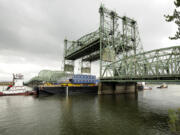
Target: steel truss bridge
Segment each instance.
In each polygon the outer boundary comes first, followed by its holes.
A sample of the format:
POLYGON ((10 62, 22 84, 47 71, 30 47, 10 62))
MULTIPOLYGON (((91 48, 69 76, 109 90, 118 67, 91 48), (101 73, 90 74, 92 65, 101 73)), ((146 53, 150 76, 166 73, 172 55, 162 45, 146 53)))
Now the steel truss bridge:
POLYGON ((100 78, 102 82, 126 82, 149 81, 180 81, 180 46, 169 47, 145 52, 141 43, 138 28, 137 22, 130 18, 125 16, 121 17, 114 11, 107 9, 103 5, 99 8, 100 20, 100 25, 98 29, 93 32, 83 36, 79 39, 75 41, 70 41, 66 39, 64 41, 65 50, 64 51, 64 71, 70 72, 74 72, 74 61, 81 58, 81 73, 91 73, 91 62, 99 60, 100 68, 100 78))

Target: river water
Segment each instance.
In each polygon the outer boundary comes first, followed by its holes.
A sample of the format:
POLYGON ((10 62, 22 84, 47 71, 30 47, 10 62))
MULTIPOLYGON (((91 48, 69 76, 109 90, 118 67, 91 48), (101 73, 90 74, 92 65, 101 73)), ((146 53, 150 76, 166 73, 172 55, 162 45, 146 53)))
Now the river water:
POLYGON ((149 90, 143 91, 138 92, 138 96, 133 95, 115 95, 117 96, 109 95, 100 96, 98 95, 72 95, 68 97, 62 96, 42 96, 38 97, 30 96, 8 96, 0 97, 0 135, 170 135, 171 133, 168 126, 168 109, 175 109, 180 108, 180 86, 176 85, 169 85, 169 89, 156 89, 156 86, 153 86, 153 90, 149 90))

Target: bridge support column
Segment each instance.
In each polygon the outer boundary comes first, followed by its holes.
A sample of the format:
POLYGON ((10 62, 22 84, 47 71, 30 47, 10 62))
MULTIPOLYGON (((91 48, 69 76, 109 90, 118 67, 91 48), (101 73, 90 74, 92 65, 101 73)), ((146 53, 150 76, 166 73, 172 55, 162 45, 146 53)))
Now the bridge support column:
POLYGON ((100 84, 99 82, 98 93, 99 94, 128 94, 132 93, 136 94, 137 92, 137 90, 136 83, 129 82, 123 83, 116 83, 110 82, 112 83, 108 82, 101 82, 100 84))
POLYGON ((98 94, 114 94, 115 87, 115 83, 104 83, 100 82, 99 85, 98 90, 98 94))

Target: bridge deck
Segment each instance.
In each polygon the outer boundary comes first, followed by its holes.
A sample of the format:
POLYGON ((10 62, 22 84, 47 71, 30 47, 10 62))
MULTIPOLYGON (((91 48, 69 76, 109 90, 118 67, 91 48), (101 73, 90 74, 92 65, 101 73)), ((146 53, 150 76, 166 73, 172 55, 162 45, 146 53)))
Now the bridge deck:
POLYGON ((100 39, 99 38, 86 45, 83 45, 80 49, 76 50, 71 53, 70 53, 64 57, 68 60, 75 60, 90 54, 100 49, 100 39))
POLYGON ((150 82, 180 82, 180 75, 178 74, 175 74, 171 75, 156 75, 158 76, 152 75, 136 76, 132 76, 116 77, 110 77, 100 78, 101 82, 143 82, 141 81, 150 82))

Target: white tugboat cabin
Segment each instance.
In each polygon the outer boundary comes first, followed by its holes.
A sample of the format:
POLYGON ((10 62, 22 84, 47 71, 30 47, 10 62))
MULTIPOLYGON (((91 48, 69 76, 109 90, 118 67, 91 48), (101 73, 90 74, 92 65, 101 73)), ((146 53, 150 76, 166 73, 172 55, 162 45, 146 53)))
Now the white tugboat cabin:
POLYGON ((23 82, 24 78, 22 74, 13 74, 13 85, 9 85, 6 90, 4 90, 1 92, 0 93, 1 96, 8 95, 25 95, 27 92, 28 94, 28 92, 23 84, 23 82))

